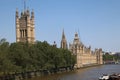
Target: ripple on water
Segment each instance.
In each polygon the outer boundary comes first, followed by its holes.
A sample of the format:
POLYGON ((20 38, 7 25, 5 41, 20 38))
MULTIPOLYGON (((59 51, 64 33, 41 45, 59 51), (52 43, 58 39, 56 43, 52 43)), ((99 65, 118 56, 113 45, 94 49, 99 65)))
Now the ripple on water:
POLYGON ((100 66, 92 67, 81 69, 74 71, 62 73, 51 75, 44 76, 42 77, 37 77, 29 80, 98 80, 98 76, 99 77, 103 74, 107 74, 120 73, 120 65, 104 65, 100 66))

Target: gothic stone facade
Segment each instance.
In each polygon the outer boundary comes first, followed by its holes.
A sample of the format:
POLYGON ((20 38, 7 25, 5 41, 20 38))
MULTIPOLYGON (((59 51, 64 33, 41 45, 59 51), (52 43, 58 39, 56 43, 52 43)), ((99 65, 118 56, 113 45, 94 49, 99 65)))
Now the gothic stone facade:
MULTIPOLYGON (((86 66, 94 65, 101 64, 103 63, 102 58, 102 49, 95 49, 95 51, 93 51, 92 52, 91 47, 87 47, 83 45, 83 44, 80 40, 77 33, 76 32, 74 40, 72 44, 69 44, 69 50, 73 53, 71 54, 76 56, 76 63, 74 67, 76 68, 80 68, 86 66)), ((61 48, 66 49, 67 42, 65 36, 64 31, 63 31, 61 43, 61 48)))
POLYGON ((16 42, 23 42, 34 43, 35 38, 34 29, 34 13, 32 10, 31 15, 29 11, 30 10, 23 10, 25 11, 21 12, 21 16, 19 16, 19 13, 17 9, 16 11, 16 42))
POLYGON ((82 42, 80 42, 80 40, 77 33, 76 32, 75 37, 73 43, 69 45, 69 49, 72 53, 72 54, 76 56, 76 61, 75 68, 78 68, 86 66, 98 64, 102 64, 103 63, 102 58, 102 49, 95 49, 95 51, 93 51, 92 52, 91 47, 86 48, 88 47, 84 46, 82 42))

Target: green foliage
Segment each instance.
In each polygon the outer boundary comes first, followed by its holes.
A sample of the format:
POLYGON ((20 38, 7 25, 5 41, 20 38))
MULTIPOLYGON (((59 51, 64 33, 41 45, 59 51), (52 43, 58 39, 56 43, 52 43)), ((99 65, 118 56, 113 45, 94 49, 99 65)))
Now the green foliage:
POLYGON ((107 53, 103 55, 103 60, 106 61, 113 60, 113 56, 107 53))
POLYGON ((120 60, 120 58, 118 54, 110 55, 109 53, 105 53, 103 56, 103 60, 105 61, 109 61, 116 60, 114 61, 120 60))
POLYGON ((75 56, 71 55, 71 52, 67 50, 56 48, 48 44, 46 41, 42 42, 38 41, 34 44, 20 43, 14 43, 8 44, 10 43, 5 40, 7 39, 1 39, 0 42, 0 72, 20 72, 32 70, 49 69, 54 69, 52 68, 56 69, 60 67, 74 66, 74 65, 76 61, 75 56))

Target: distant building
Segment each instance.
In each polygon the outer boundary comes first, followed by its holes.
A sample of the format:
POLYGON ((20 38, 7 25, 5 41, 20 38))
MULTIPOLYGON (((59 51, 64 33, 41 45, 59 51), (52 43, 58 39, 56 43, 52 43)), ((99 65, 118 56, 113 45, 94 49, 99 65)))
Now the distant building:
MULTIPOLYGON (((99 64, 103 64, 102 55, 102 49, 95 49, 95 51, 92 51, 90 46, 88 47, 84 46, 84 45, 80 40, 77 33, 75 33, 75 37, 72 44, 69 44, 69 50, 73 53, 71 54, 76 56, 76 63, 74 67, 76 68, 80 68, 86 66, 99 64)), ((63 40, 60 42, 64 42, 62 41, 66 42, 68 42, 63 40)), ((65 48, 63 46, 60 48, 65 48)), ((64 32, 62 33, 64 34, 64 32)), ((66 35, 62 35, 64 36, 66 35)))
POLYGON ((35 39, 35 35, 34 32, 35 34, 34 25, 34 13, 32 10, 31 15, 29 10, 24 10, 23 13, 22 11, 20 16, 18 10, 16 10, 16 42, 25 42, 26 44, 26 42, 30 43, 34 43, 35 39))
POLYGON ((116 55, 120 57, 120 52, 117 52, 113 55, 116 55))

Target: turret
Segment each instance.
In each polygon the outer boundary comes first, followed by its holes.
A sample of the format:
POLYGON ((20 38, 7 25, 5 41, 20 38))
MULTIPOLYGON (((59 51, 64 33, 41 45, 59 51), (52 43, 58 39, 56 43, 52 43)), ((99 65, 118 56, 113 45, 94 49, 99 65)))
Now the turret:
POLYGON ((30 13, 28 9, 27 9, 26 13, 28 17, 30 17, 30 13))
POLYGON ((32 9, 31 16, 31 24, 34 29, 34 11, 32 9))
POLYGON ((103 59, 102 48, 99 49, 100 57, 100 64, 103 64, 103 59))
POLYGON ((24 13, 25 12, 21 12, 21 17, 23 17, 24 13))
POLYGON ((16 25, 19 25, 19 13, 17 8, 16 11, 16 25))
MULTIPOLYGON (((28 9, 25 11, 25 14, 27 18, 27 26, 25 27, 30 27, 31 26, 30 22, 31 24, 30 17, 30 13, 28 9)), ((30 31, 30 30, 29 29, 29 31, 30 31)))
POLYGON ((19 42, 20 34, 19 30, 20 31, 19 27, 20 29, 19 22, 19 13, 17 8, 16 10, 16 42, 19 42))
POLYGON ((16 11, 16 18, 19 18, 19 13, 17 8, 16 11))
POLYGON ((31 19, 34 19, 34 10, 32 10, 31 15, 31 19))
MULTIPOLYGON (((75 37, 73 43, 77 45, 80 45, 80 42, 77 31, 75 34, 75 37)), ((81 45, 82 45, 82 44, 81 43, 81 45)))

